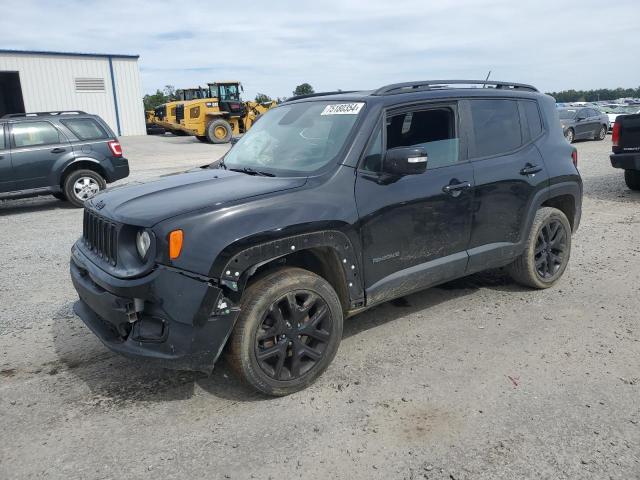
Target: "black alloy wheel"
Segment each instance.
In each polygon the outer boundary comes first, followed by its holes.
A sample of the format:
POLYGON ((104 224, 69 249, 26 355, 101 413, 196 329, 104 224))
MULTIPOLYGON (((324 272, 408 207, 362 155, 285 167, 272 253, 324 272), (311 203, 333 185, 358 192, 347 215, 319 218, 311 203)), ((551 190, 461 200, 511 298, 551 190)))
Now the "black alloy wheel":
POLYGON ((563 224, 558 219, 550 218, 542 227, 539 231, 535 247, 534 256, 535 266, 537 275, 543 279, 551 279, 559 272, 565 261, 565 255, 567 248, 567 233, 563 224))
POLYGON ((278 381, 298 379, 311 370, 324 357, 332 330, 332 321, 330 309, 324 299, 315 293, 307 290, 294 290, 276 300, 265 313, 256 332, 255 353, 258 365, 267 376, 278 381))

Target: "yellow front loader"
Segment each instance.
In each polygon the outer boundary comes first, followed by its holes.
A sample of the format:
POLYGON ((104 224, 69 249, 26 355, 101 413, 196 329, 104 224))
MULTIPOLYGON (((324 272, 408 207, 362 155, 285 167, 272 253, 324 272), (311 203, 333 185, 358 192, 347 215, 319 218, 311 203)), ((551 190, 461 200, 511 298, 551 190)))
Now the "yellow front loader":
POLYGON ((234 135, 242 134, 249 130, 260 115, 276 105, 276 101, 263 104, 256 102, 244 102, 240 99, 241 83, 237 81, 222 81, 209 84, 209 97, 190 101, 183 103, 184 113, 180 121, 180 129, 186 134, 196 136, 200 141, 218 144, 229 142, 234 135))

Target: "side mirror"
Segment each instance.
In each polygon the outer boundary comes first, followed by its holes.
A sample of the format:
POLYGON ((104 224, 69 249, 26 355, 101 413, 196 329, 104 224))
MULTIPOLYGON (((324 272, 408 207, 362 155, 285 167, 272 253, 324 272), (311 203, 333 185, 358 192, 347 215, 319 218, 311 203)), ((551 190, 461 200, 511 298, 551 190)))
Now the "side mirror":
POLYGON ((406 175, 419 174, 426 171, 427 163, 427 151, 422 147, 397 147, 388 150, 383 160, 383 171, 390 174, 401 175, 406 175))

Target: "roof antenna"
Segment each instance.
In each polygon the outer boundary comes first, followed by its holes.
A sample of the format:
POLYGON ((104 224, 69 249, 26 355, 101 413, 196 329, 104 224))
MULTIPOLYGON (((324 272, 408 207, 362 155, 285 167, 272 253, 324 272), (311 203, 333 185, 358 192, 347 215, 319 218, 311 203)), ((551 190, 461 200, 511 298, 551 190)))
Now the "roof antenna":
MULTIPOLYGON (((490 69, 485 79, 485 82, 487 82, 491 74, 491 70, 490 69)), ((486 84, 483 84, 483 88, 486 88, 486 84)))

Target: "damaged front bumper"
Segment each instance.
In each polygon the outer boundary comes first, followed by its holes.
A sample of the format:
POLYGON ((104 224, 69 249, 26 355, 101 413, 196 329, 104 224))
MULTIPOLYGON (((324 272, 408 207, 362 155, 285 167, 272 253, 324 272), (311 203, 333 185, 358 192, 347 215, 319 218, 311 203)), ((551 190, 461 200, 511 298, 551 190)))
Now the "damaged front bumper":
POLYGON ((161 265, 144 277, 133 279, 120 279, 108 274, 90 261, 78 247, 73 245, 70 265, 70 271, 73 284, 79 296, 79 301, 74 304, 74 311, 108 348, 126 356, 149 359, 171 368, 202 371, 209 373, 220 354, 233 328, 239 312, 224 295, 222 290, 206 279, 161 265))

